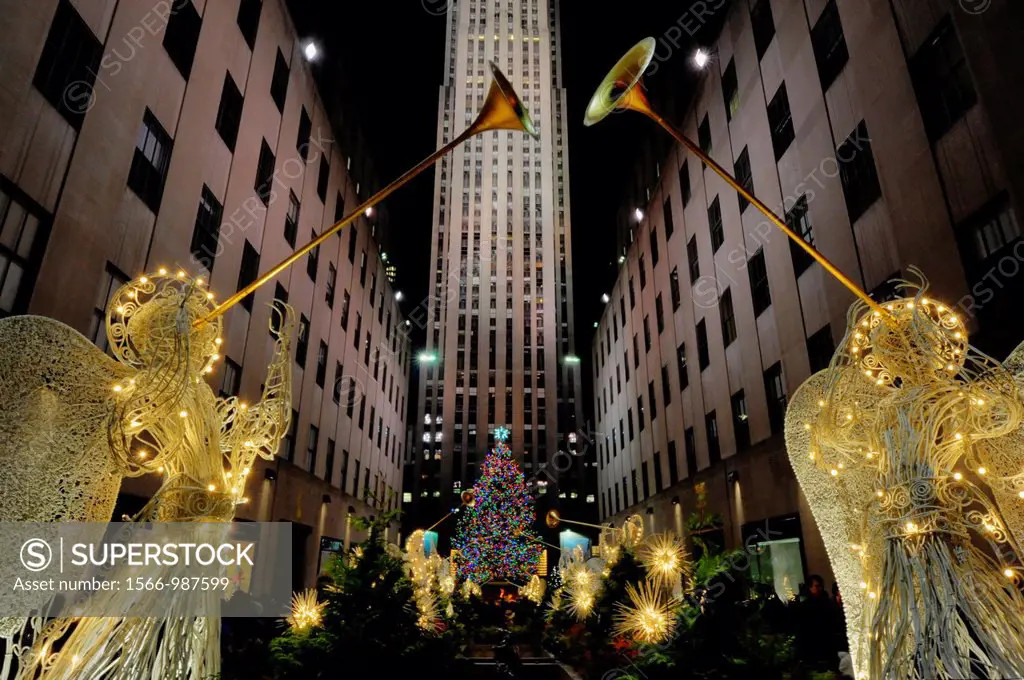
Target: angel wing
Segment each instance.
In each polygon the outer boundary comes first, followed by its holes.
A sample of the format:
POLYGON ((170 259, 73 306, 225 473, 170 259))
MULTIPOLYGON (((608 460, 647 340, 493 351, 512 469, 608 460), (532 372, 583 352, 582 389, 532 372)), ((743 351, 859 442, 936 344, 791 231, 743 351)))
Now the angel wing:
POLYGON ((878 546, 863 546, 864 499, 875 498, 871 474, 858 466, 830 467, 820 463, 830 458, 830 452, 817 451, 812 444, 812 427, 837 378, 836 372, 844 369, 832 368, 813 375, 795 392, 787 409, 785 427, 786 446, 792 467, 820 532, 837 582, 842 592, 850 650, 855 659, 867 652, 867 641, 862 639, 867 591, 860 586, 865 580, 862 573, 861 550, 877 550, 878 546))
POLYGON ((111 517, 122 474, 109 449, 107 425, 115 409, 110 386, 125 379, 131 370, 110 358, 77 331, 55 320, 34 316, 18 316, 0 320, 0 461, 5 473, 0 479, 0 521, 107 521, 111 517))

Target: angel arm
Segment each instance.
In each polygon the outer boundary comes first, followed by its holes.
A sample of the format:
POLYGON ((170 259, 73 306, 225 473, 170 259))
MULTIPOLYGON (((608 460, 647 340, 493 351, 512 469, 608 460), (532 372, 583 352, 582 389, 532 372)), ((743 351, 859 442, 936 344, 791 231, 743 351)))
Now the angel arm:
POLYGON ((276 321, 270 327, 275 340, 274 354, 265 380, 262 400, 257 404, 248 407, 234 398, 222 401, 219 410, 221 426, 221 451, 228 457, 231 469, 241 471, 249 468, 257 455, 265 459, 272 459, 290 428, 291 414, 292 381, 290 347, 295 328, 295 315, 291 307, 276 300, 272 308, 272 318, 276 321))

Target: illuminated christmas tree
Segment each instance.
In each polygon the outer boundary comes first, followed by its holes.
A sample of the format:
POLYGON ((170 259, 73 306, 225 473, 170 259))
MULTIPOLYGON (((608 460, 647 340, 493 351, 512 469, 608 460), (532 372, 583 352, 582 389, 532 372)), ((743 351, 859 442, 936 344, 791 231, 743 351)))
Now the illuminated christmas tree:
POLYGON ((505 580, 519 584, 525 583, 536 572, 542 550, 532 529, 535 519, 533 500, 528 491, 523 474, 505 442, 508 436, 507 428, 498 428, 495 434, 496 446, 487 456, 482 466, 482 474, 475 486, 475 504, 465 509, 456 529, 453 546, 460 554, 458 566, 459 576, 480 584, 495 580, 505 580))

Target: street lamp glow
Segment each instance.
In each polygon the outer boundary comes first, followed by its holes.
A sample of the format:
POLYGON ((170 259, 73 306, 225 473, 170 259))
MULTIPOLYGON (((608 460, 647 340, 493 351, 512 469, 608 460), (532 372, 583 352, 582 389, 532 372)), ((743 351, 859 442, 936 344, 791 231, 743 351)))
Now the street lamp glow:
POLYGON ((313 62, 319 57, 320 53, 319 47, 314 41, 310 40, 305 45, 303 49, 303 53, 307 61, 313 62))
POLYGON ((602 303, 606 304, 610 302, 610 298, 607 294, 603 294, 601 298, 602 303))
POLYGON ((404 297, 404 294, 400 291, 396 291, 395 294, 395 299, 398 301, 402 301, 404 297))
POLYGON ((707 52, 700 48, 695 52, 694 59, 694 63, 698 68, 703 69, 709 62, 710 58, 707 52))
POLYGON ((642 209, 640 208, 636 208, 634 212, 634 216, 636 220, 636 221, 641 222, 644 218, 644 213, 642 209))
POLYGON ((421 364, 432 364, 437 361, 437 357, 436 353, 428 352, 422 352, 418 354, 417 359, 421 364))
POLYGON ((618 259, 619 264, 623 264, 626 260, 626 256, 624 255, 620 255, 618 259))
POLYGON ((564 363, 570 365, 576 365, 580 364, 580 358, 575 355, 566 355, 564 358, 564 363))

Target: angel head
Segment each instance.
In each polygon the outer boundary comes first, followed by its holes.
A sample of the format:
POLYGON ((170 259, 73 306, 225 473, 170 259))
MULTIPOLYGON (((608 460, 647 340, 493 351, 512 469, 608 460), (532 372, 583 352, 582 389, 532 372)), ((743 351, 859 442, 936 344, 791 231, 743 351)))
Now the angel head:
POLYGON ((190 278, 183 270, 173 274, 162 268, 157 273, 140 277, 119 288, 110 301, 107 311, 107 335, 116 360, 142 370, 158 368, 173 360, 176 369, 184 368, 189 375, 201 375, 220 352, 222 322, 219 318, 200 323, 215 307, 212 294, 205 289, 203 280, 190 278))

